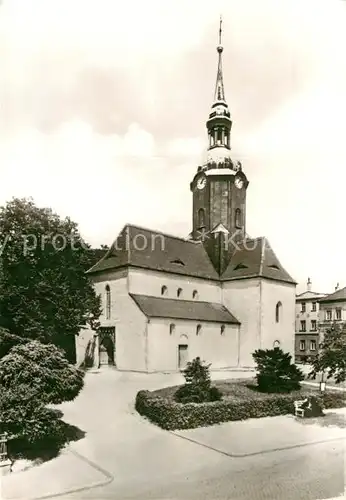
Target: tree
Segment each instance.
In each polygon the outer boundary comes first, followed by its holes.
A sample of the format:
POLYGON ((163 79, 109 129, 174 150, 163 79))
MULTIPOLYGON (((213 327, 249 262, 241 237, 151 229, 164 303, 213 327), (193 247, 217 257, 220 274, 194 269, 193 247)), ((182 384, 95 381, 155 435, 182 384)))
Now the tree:
POLYGON ((309 373, 309 377, 314 379, 320 371, 327 374, 327 379, 334 377, 336 383, 343 383, 346 379, 346 323, 342 324, 333 324, 331 328, 326 331, 321 347, 316 357, 312 361, 313 370, 309 373))
POLYGON ((211 387, 211 382, 209 369, 211 365, 207 365, 205 362, 201 361, 200 357, 197 357, 186 365, 187 366, 183 372, 186 383, 177 390, 174 396, 175 400, 182 403, 187 403, 192 402, 199 403, 220 400, 222 396, 221 392, 215 387, 211 387))
POLYGON ((265 350, 261 349, 255 351, 252 355, 256 363, 257 372, 256 376, 258 387, 261 391, 270 393, 277 392, 288 392, 300 389, 300 383, 304 378, 303 373, 295 364, 291 363, 292 356, 288 353, 284 353, 280 348, 276 347, 273 349, 269 349, 265 350))
POLYGON ((104 257, 109 249, 110 248, 106 245, 101 245, 101 247, 99 248, 92 248, 88 249, 85 269, 86 271, 90 269, 92 267, 104 257))
POLYGON ((96 296, 92 285, 85 271, 90 265, 90 248, 81 237, 76 224, 68 218, 62 219, 49 208, 38 208, 31 199, 14 199, 0 209, 0 314, 2 325, 15 335, 39 340, 45 343, 53 343, 63 348, 71 362, 75 362, 75 335, 79 333, 80 325, 88 324, 96 330, 100 313, 100 299, 96 296))

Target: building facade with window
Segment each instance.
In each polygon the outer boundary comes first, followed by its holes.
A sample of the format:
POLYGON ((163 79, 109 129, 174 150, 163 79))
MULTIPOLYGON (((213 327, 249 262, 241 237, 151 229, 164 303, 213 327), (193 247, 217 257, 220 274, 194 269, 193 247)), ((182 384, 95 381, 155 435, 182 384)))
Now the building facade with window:
POLYGON ((218 57, 217 78, 214 99, 207 122, 208 146, 203 164, 197 168, 190 185, 192 196, 192 231, 187 239, 131 225, 126 225, 103 258, 88 271, 97 292, 102 298, 103 310, 99 334, 83 329, 77 339, 77 362, 81 363, 89 351, 93 351, 95 364, 114 363, 118 369, 148 372, 165 371, 176 371, 185 367, 187 362, 197 356, 212 364, 213 369, 254 366, 252 354, 256 349, 280 347, 294 356, 295 282, 281 264, 266 238, 249 238, 246 233, 246 195, 249 182, 240 162, 231 158, 231 136, 232 118, 225 98, 222 70, 222 45, 217 47, 218 57))
POLYGON ((299 362, 304 362, 316 355, 318 351, 320 331, 319 328, 319 302, 326 294, 311 291, 312 285, 310 278, 308 278, 306 291, 296 296, 296 301, 295 352, 295 359, 299 362))
POLYGON ((326 296, 320 301, 319 322, 320 329, 321 333, 321 341, 322 341, 324 332, 328 329, 335 323, 346 324, 346 287, 340 289, 338 284, 334 292, 326 296))

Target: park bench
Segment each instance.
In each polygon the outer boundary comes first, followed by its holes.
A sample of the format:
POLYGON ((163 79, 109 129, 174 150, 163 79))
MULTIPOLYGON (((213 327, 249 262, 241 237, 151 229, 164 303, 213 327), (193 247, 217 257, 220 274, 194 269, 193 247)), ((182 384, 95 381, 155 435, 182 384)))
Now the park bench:
POLYGON ((308 405, 305 404, 308 402, 308 399, 303 399, 305 400, 298 400, 294 401, 295 415, 296 417, 300 417, 304 418, 305 414, 305 410, 311 408, 311 404, 310 401, 308 405))

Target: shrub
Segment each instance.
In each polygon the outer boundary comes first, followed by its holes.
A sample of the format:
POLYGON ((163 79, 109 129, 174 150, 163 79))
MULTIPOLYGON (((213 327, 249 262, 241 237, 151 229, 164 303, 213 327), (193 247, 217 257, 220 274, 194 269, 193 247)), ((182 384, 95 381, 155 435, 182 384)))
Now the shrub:
POLYGON ((23 344, 30 340, 18 336, 12 333, 0 326, 0 359, 6 355, 8 354, 12 347, 13 347, 17 344, 23 344))
POLYGON ((187 384, 193 384, 198 386, 202 388, 209 388, 211 383, 209 369, 211 365, 207 365, 205 362, 201 361, 200 357, 196 357, 195 359, 190 362, 188 362, 187 366, 183 372, 185 379, 187 384))
POLYGON ((44 403, 40 399, 39 395, 36 390, 25 385, 18 385, 6 390, 2 390, 0 396, 0 432, 6 432, 11 436, 19 437, 28 443, 39 442, 48 438, 53 439, 60 437, 62 426, 60 419, 63 416, 61 411, 45 407, 44 403))
POLYGON ((41 402, 58 404, 64 401, 69 401, 74 399, 83 387, 83 381, 84 373, 68 362, 62 350, 52 344, 43 344, 38 341, 34 341, 12 347, 9 353, 0 360, 0 385, 5 389, 11 389, 14 387, 24 385, 33 389, 41 402))
POLYGON ((209 394, 210 398, 210 401, 217 401, 221 400, 223 395, 219 388, 215 387, 211 387, 210 390, 209 394))
MULTIPOLYGON (((162 428, 168 430, 186 429, 207 426, 229 421, 244 420, 250 418, 257 418, 294 413, 294 402, 297 398, 297 394, 267 394, 260 398, 250 399, 226 398, 221 401, 209 402, 197 404, 192 403, 184 404, 178 403, 167 398, 162 398, 148 391, 139 391, 136 397, 135 407, 138 412, 162 428)), ((336 408, 346 406, 344 395, 340 392, 327 392, 323 397, 319 398, 324 408, 336 408)), ((311 392, 299 393, 299 398, 307 397, 311 392)))
POLYGON ((63 414, 59 411, 45 407, 49 403, 58 404, 64 401, 69 401, 75 398, 83 386, 83 372, 70 365, 60 349, 51 344, 45 345, 37 341, 32 341, 24 344, 19 344, 12 347, 9 353, 0 360, 0 431, 9 433, 13 437, 27 443, 39 443, 43 441, 62 442, 64 433, 64 424, 60 419, 63 414))
POLYGON ((304 374, 295 364, 290 362, 292 358, 289 353, 285 353, 279 348, 277 347, 273 349, 261 350, 257 350, 252 354, 257 366, 257 373, 256 377, 258 386, 261 391, 271 393, 285 393, 300 389, 300 381, 304 380, 304 374))
POLYGON ((185 404, 188 403, 200 403, 208 401, 215 401, 221 399, 222 395, 218 389, 211 387, 211 383, 209 369, 210 366, 201 361, 199 357, 196 357, 193 361, 189 362, 183 373, 186 381, 185 385, 178 388, 174 395, 174 399, 178 402, 185 404))

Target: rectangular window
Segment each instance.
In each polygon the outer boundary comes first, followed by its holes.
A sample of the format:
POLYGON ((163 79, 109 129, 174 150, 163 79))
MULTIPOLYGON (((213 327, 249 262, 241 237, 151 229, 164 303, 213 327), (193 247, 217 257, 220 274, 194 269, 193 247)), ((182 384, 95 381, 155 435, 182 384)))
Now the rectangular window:
POLYGON ((307 303, 303 302, 301 304, 301 312, 304 313, 305 313, 306 309, 306 304, 307 303))
POLYGON ((299 346, 300 351, 305 351, 305 340, 301 340, 299 346))
POLYGON ((304 320, 303 319, 300 323, 300 330, 301 332, 305 332, 306 330, 306 321, 304 320))
POLYGON ((336 311, 336 320, 341 320, 342 316, 342 312, 340 308, 337 308, 336 311))
POLYGON ((314 312, 318 311, 317 310, 317 304, 316 302, 312 302, 312 307, 311 311, 314 312))
POLYGON ((326 319, 327 321, 331 321, 332 319, 332 312, 331 310, 327 310, 326 313, 326 319))
POLYGON ((311 340, 310 343, 310 349, 311 351, 315 351, 316 349, 316 342, 315 340, 311 340))
POLYGON ((317 331, 317 320, 311 320, 311 331, 317 331))

